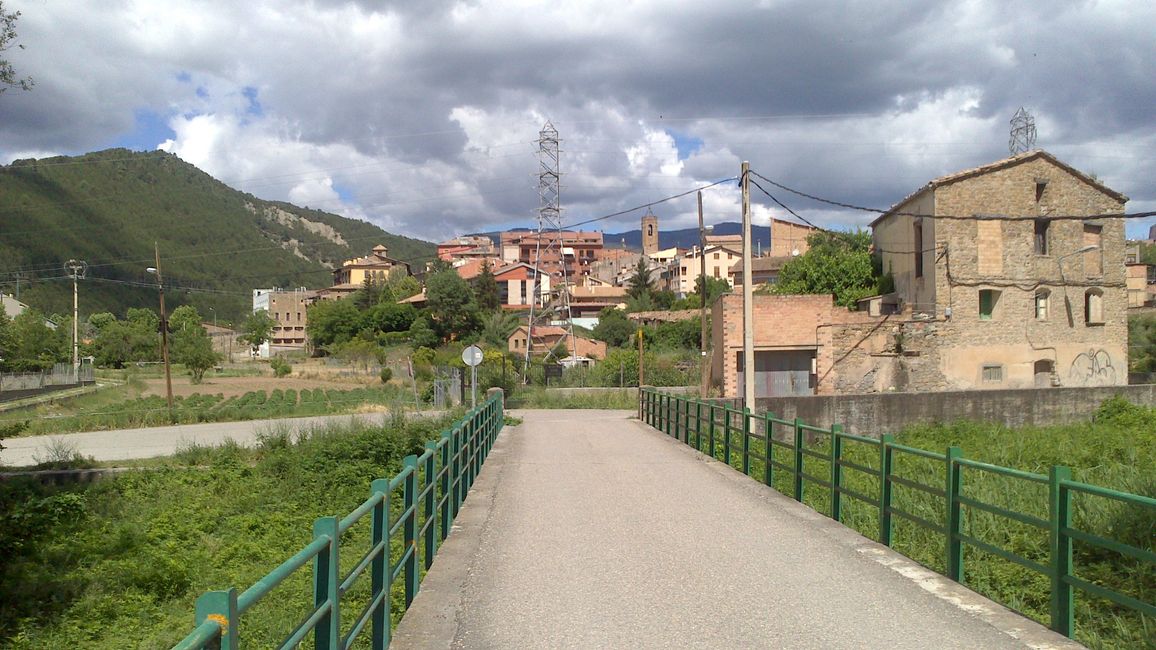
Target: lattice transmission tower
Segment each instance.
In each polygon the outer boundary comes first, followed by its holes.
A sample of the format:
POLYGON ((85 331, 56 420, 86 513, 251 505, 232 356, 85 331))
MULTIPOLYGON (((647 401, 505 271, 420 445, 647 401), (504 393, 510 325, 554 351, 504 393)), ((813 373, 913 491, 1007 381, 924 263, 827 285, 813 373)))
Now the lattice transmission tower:
POLYGON ((1029 151, 1034 148, 1036 140, 1036 128, 1033 116, 1021 106, 1010 121, 1009 151, 1012 156, 1029 151))
POLYGON ((547 351, 545 361, 556 357, 560 347, 568 345, 571 356, 577 356, 570 304, 568 258, 574 258, 574 249, 566 246, 561 218, 559 157, 560 153, 560 137, 554 126, 548 120, 539 133, 539 162, 538 189, 540 198, 534 259, 534 278, 527 332, 527 341, 523 376, 528 384, 535 331, 548 326, 561 327, 564 333, 547 351))

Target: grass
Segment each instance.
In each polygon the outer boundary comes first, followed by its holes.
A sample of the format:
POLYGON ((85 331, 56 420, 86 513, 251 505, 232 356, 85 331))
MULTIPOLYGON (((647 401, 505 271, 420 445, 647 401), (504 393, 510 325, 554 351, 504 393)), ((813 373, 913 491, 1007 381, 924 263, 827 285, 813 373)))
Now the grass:
POLYGON ((26 423, 18 432, 7 434, 11 437, 82 431, 118 429, 182 424, 338 414, 352 412, 367 406, 396 407, 403 403, 412 402, 412 398, 402 386, 366 387, 342 390, 326 389, 251 391, 243 395, 226 398, 221 394, 193 394, 186 397, 177 396, 170 415, 164 396, 130 397, 134 388, 130 385, 95 394, 78 397, 67 406, 68 415, 49 416, 43 409, 24 413, 11 412, 0 418, 0 426, 16 423, 26 423))
POLYGON ((620 409, 637 410, 637 388, 552 389, 534 386, 518 387, 507 400, 507 408, 534 409, 620 409))
MULTIPOLYGON (((1049 427, 1012 429, 998 425, 969 422, 912 426, 895 436, 899 444, 944 454, 949 445, 961 447, 966 458, 1046 476, 1051 465, 1069 465, 1076 480, 1156 499, 1156 409, 1133 406, 1116 397, 1102 405, 1095 422, 1049 427)), ((1044 624, 1049 624, 1050 586, 1049 577, 972 546, 964 546, 964 584, 1044 624)), ((1076 639, 1092 648, 1156 648, 1156 621, 1078 590, 1076 594, 1076 639)), ((1124 505, 1098 496, 1074 495, 1074 528, 1152 552, 1156 538, 1156 510, 1124 505)), ((1077 576, 1148 603, 1156 603, 1156 566, 1078 542, 1074 549, 1074 565, 1077 576)), ((1048 531, 964 505, 962 525, 964 534, 1046 566, 1049 562, 1048 531)), ((1048 520, 1048 486, 972 469, 963 469, 963 494, 978 501, 1048 520)), ((944 535, 895 516, 892 548, 937 571, 946 572, 946 540, 944 535)), ((905 486, 894 486, 893 506, 940 526, 945 525, 945 500, 905 486)), ((942 490, 945 484, 945 462, 896 452, 894 474, 942 490)), ((870 538, 879 539, 880 528, 878 507, 843 496, 842 522, 870 538)), ((843 458, 877 471, 881 465, 878 446, 846 440, 843 458)), ((777 429, 771 451, 775 463, 794 466, 793 436, 788 427, 777 429)), ((877 500, 879 478, 845 468, 844 486, 877 500)), ((819 512, 830 513, 830 490, 807 480, 802 501, 819 512)), ((749 473, 757 480, 764 481, 765 442, 753 437, 749 444, 749 473)), ((777 491, 794 497, 794 475, 773 465, 772 485, 777 491)), ((731 466, 743 471, 741 422, 737 416, 731 443, 731 466)), ((829 460, 805 456, 805 473, 821 478, 830 476, 829 460)), ((817 434, 804 442, 806 449, 828 455, 830 437, 817 434)), ((724 459, 725 447, 721 412, 716 430, 715 458, 724 459)), ((709 452, 709 432, 705 425, 700 448, 709 452)), ((697 444, 691 424, 691 445, 697 444)))
MULTIPOLYGON (((193 600, 204 591, 232 586, 244 589, 308 543, 313 519, 327 515, 344 516, 368 497, 370 480, 395 475, 405 454, 419 453, 425 441, 435 439, 450 420, 412 419, 397 415, 386 428, 352 424, 325 427, 295 436, 271 426, 257 448, 188 446, 166 461, 90 484, 54 487, 27 480, 0 482, 0 626, 0 646, 12 648, 169 648, 193 628, 193 600)), ((310 570, 306 567, 272 592, 242 622, 248 646, 267 647, 278 641, 311 607, 310 570)), ((368 548, 368 523, 359 523, 342 539, 342 548, 368 548)), ((368 580, 361 580, 344 602, 356 613, 368 595, 368 580)), ((347 572, 359 558, 361 550, 341 556, 342 569, 347 572)), ((399 555, 401 540, 395 540, 394 562, 399 555)))

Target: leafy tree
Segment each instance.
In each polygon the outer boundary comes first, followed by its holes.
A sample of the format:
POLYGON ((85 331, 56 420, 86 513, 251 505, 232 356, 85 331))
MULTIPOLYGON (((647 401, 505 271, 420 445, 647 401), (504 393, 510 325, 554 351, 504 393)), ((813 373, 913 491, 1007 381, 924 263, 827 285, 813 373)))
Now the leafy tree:
POLYGON ((160 320, 158 315, 150 309, 138 308, 129 308, 126 313, 126 321, 141 331, 150 331, 159 334, 160 330, 160 320))
POLYGON ((43 315, 33 309, 28 309, 13 319, 9 327, 13 343, 11 357, 6 363, 17 372, 50 369, 55 363, 69 360, 70 336, 66 339, 63 328, 52 329, 48 326, 43 315))
POLYGON ((373 334, 384 332, 405 332, 410 328, 417 317, 417 311, 411 304, 379 303, 363 313, 360 323, 361 331, 369 330, 373 334))
MULTIPOLYGON (((0 2, 0 52, 4 52, 14 46, 22 50, 24 46, 15 44, 16 37, 15 24, 22 12, 17 11, 10 13, 6 12, 2 2, 0 2)), ((18 78, 13 67, 6 59, 0 58, 0 93, 4 92, 9 87, 19 87, 24 90, 29 90, 34 84, 32 77, 18 78)))
POLYGON ((469 285, 453 270, 437 272, 427 280, 426 287, 427 306, 434 330, 445 340, 460 338, 477 329, 478 319, 478 309, 469 285))
POLYGON ((109 312, 99 312, 90 315, 88 319, 88 324, 98 332, 102 330, 108 324, 117 322, 116 316, 109 312))
MULTIPOLYGON (((431 326, 429 319, 427 315, 423 315, 414 320, 409 330, 409 336, 411 344, 415 349, 421 348, 430 349, 434 348, 440 343, 440 339, 431 326)), ((415 363, 416 361, 416 352, 415 354, 415 363)))
POLYGON ((1147 373, 1156 372, 1156 317, 1139 315, 1128 316, 1128 352, 1129 368, 1130 372, 1147 373))
POLYGON ((621 347, 629 344, 637 329, 637 325, 628 320, 624 312, 613 307, 607 307, 600 312, 598 325, 593 329, 593 337, 604 342, 613 347, 621 347))
POLYGON ((203 328, 199 326, 199 318, 197 326, 186 325, 175 333, 172 340, 173 361, 183 365, 187 368, 192 376, 192 384, 200 384, 206 371, 216 365, 220 360, 220 356, 213 350, 211 340, 203 328))
POLYGON ((15 336, 12 330, 11 321, 2 306, 0 306, 0 371, 10 370, 9 362, 15 352, 15 336))
POLYGON ((316 346, 324 347, 347 342, 353 338, 359 330, 360 315, 354 304, 348 298, 334 301, 322 300, 315 303, 308 308, 306 330, 316 346))
POLYGON ((628 295, 633 298, 639 299, 645 296, 649 296, 655 291, 655 285, 647 259, 645 257, 640 258, 634 269, 633 274, 627 279, 628 295))
POLYGON ((452 266, 450 262, 439 258, 427 263, 427 272, 430 276, 452 270, 452 266))
POLYGON ((509 312, 498 310, 485 317, 482 323, 481 337, 484 342, 495 348, 506 349, 510 335, 516 330, 520 321, 517 316, 509 312))
POLYGON ((168 317, 169 331, 175 333, 188 329, 203 329, 201 325, 202 319, 195 307, 188 305, 183 305, 176 308, 168 317))
POLYGON ((478 305, 481 310, 488 312, 496 310, 501 307, 499 287, 493 273, 488 260, 485 260, 479 274, 474 280, 474 289, 478 305))
POLYGON ((652 292, 652 299, 656 308, 660 310, 670 310, 677 299, 676 293, 668 289, 665 289, 652 292))
POLYGON ((240 327, 239 341, 256 349, 270 339, 277 322, 262 308, 249 314, 245 318, 240 327))
POLYGON ((706 297, 705 304, 709 306, 713 304, 714 300, 719 296, 726 293, 730 293, 732 289, 728 281, 722 278, 716 278, 700 275, 696 280, 695 293, 700 301, 697 307, 701 307, 704 293, 706 297))
POLYGON ((421 292, 421 286, 417 279, 411 276, 406 275, 390 282, 389 288, 395 301, 399 301, 416 295, 421 292))
POLYGON ((871 237, 867 231, 845 232, 818 231, 808 237, 809 251, 791 260, 783 267, 777 284, 770 288, 770 292, 781 295, 792 294, 833 294, 837 304, 853 308, 858 299, 878 293, 884 280, 877 262, 870 253, 871 237))

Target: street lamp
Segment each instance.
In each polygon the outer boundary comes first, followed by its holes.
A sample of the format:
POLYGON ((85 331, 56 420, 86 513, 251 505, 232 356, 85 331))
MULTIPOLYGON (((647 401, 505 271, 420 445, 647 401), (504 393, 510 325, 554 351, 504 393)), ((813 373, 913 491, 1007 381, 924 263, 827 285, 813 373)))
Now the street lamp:
POLYGON ((167 329, 168 328, 164 297, 163 282, 159 260, 159 248, 155 248, 157 266, 145 268, 147 272, 156 276, 159 296, 162 340, 162 353, 165 373, 167 405, 171 416, 173 407, 173 403, 167 329))

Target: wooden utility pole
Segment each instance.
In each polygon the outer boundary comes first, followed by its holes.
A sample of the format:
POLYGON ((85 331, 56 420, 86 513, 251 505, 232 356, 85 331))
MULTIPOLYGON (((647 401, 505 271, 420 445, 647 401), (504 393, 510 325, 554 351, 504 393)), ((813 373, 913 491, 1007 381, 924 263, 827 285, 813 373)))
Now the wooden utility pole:
POLYGON ((749 182, 749 162, 743 161, 741 171, 742 206, 743 286, 742 300, 743 306, 743 358, 744 380, 744 400, 743 407, 753 412, 755 395, 755 368, 753 344, 754 338, 753 327, 753 302, 752 255, 750 201, 749 182))
POLYGON ((710 367, 708 360, 707 316, 708 284, 706 275, 705 238, 705 230, 702 197, 701 189, 697 194, 697 202, 700 237, 700 280, 701 284, 700 293, 701 304, 700 323, 700 372, 701 378, 700 395, 705 398, 709 392, 710 367))
POLYGON ((160 307, 162 344, 162 353, 165 373, 167 405, 171 416, 173 407, 173 401, 168 343, 168 327, 164 296, 162 274, 159 259, 159 245, 154 241, 155 261, 155 273, 157 280, 160 307))

